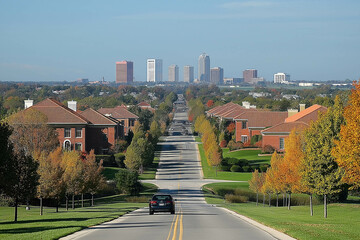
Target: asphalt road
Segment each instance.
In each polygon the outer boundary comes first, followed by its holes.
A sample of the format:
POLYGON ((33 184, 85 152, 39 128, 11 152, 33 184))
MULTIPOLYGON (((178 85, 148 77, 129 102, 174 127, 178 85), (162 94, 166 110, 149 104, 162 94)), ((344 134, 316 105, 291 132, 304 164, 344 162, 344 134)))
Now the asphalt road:
MULTIPOLYGON (((174 135, 166 137, 164 142, 160 143, 162 146, 162 151, 160 157, 160 163, 156 180, 149 181, 159 186, 160 191, 172 194, 177 199, 176 206, 176 214, 172 215, 169 213, 156 213, 153 215, 149 215, 148 208, 140 209, 111 222, 89 228, 67 238, 68 239, 146 239, 150 240, 155 239, 163 240, 176 239, 196 240, 203 239, 209 240, 242 239, 276 239, 266 232, 222 209, 205 203, 203 195, 200 189, 204 183, 213 182, 201 179, 200 167, 197 148, 193 136, 184 136, 174 131, 174 135)), ((174 120, 187 120, 187 113, 181 111, 175 113, 174 120)))

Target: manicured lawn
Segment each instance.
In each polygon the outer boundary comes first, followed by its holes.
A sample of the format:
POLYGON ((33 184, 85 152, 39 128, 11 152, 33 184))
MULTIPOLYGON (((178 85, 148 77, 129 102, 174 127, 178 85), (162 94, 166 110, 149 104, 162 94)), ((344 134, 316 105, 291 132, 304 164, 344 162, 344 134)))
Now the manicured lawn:
POLYGON ((358 213, 360 209, 360 204, 330 204, 328 207, 328 219, 323 219, 323 205, 314 205, 314 215, 312 218, 310 215, 308 206, 296 206, 289 210, 285 207, 263 207, 262 205, 256 206, 255 203, 241 203, 231 204, 224 202, 222 198, 206 197, 206 201, 209 203, 224 207, 239 213, 263 224, 285 233, 297 239, 304 239, 308 240, 312 239, 316 240, 341 239, 359 239, 360 233, 360 216, 358 213))
MULTIPOLYGON (((0 207, 0 239, 37 239, 57 239, 90 226, 96 225, 116 218, 136 209, 147 206, 147 203, 129 203, 124 200, 128 197, 124 195, 118 195, 100 199, 95 202, 96 206, 92 207, 77 208, 73 210, 66 211, 65 209, 60 208, 58 213, 56 213, 54 208, 44 208, 44 216, 39 216, 39 207, 33 207, 28 211, 25 210, 25 206, 19 207, 18 219, 18 223, 13 223, 14 211, 14 207, 0 207)), ((147 199, 156 191, 156 187, 147 184, 146 186, 147 191, 142 193, 143 199, 147 199)))
POLYGON ((204 178, 217 179, 227 180, 238 181, 248 181, 251 177, 252 174, 250 173, 232 172, 218 171, 216 176, 215 168, 212 167, 208 165, 205 155, 204 149, 202 144, 198 144, 200 154, 202 167, 204 175, 204 178))
MULTIPOLYGON (((155 157, 152 166, 151 166, 144 170, 144 173, 139 175, 139 179, 142 180, 156 179, 155 178, 156 172, 159 161, 159 157, 155 157)), ((113 180, 115 179, 115 175, 119 170, 121 168, 115 167, 104 167, 103 174, 107 180, 113 180)))
POLYGON ((259 156, 257 155, 261 153, 261 150, 239 150, 230 152, 228 148, 223 148, 223 156, 224 158, 228 157, 230 158, 245 159, 249 161, 251 165, 252 164, 265 164, 265 163, 269 164, 270 162, 271 156, 259 156))

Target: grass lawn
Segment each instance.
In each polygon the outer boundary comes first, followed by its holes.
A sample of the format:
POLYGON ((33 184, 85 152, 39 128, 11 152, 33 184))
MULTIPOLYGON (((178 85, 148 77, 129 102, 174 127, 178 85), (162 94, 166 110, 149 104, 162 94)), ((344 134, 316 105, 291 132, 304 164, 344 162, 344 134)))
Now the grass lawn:
MULTIPOLYGON (((139 179, 142 180, 156 179, 155 178, 156 172, 158 165, 159 161, 159 157, 155 157, 152 166, 149 167, 144 170, 144 173, 139 175, 139 179)), ((115 175, 119 170, 121 168, 115 167, 104 167, 103 174, 107 180, 113 180, 115 179, 115 175)))
POLYGON ((257 155, 261 153, 261 150, 242 150, 234 151, 230 152, 228 148, 223 148, 223 156, 224 158, 228 157, 231 158, 244 159, 248 160, 250 164, 266 164, 264 163, 270 164, 270 162, 271 156, 259 156, 257 155))
MULTIPOLYGON (((73 210, 66 211, 65 209, 60 208, 58 213, 56 213, 54 208, 44 208, 44 216, 39 216, 39 207, 33 207, 28 211, 25 210, 25 206, 20 206, 18 209, 18 222, 13 224, 14 211, 14 207, 0 207, 0 239, 57 239, 90 226, 93 226, 116 218, 136 209, 147 206, 147 203, 130 203, 125 201, 128 196, 122 195, 116 195, 96 200, 94 207, 77 208, 73 210)), ((156 190, 156 187, 146 183, 146 191, 141 194, 144 199, 148 199, 156 190)))
POLYGON ((216 176, 215 168, 212 167, 208 165, 205 155, 204 149, 202 144, 198 144, 201 159, 201 163, 204 175, 204 178, 217 179, 225 180, 240 181, 247 181, 252 178, 251 177, 252 173, 231 172, 223 171, 218 171, 216 176))

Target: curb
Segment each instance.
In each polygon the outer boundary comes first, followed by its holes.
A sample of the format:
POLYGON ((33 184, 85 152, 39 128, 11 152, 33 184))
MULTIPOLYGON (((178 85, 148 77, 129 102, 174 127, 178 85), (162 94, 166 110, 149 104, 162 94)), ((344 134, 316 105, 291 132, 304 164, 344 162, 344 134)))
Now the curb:
POLYGON ((241 219, 258 228, 266 232, 275 238, 281 240, 296 240, 296 239, 286 234, 272 228, 264 225, 254 220, 242 215, 235 212, 226 208, 222 207, 217 207, 241 219))
MULTIPOLYGON (((197 158, 200 168, 200 175, 201 179, 204 179, 203 168, 202 170, 201 158, 199 149, 198 144, 195 144, 196 145, 197 153, 197 158)), ((196 143, 195 138, 193 135, 193 139, 195 143, 196 143)))

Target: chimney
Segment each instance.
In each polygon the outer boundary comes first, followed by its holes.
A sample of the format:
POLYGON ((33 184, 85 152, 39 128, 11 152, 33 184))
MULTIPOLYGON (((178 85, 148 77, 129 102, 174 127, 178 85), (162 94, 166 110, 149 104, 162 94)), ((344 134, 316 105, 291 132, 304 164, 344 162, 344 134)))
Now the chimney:
POLYGON ((296 114, 297 112, 298 114, 298 110, 296 109, 288 109, 288 117, 290 117, 296 114))
POLYGON ((76 112, 77 110, 77 101, 68 101, 68 108, 69 108, 74 111, 76 112))
POLYGON ((24 100, 24 106, 25 104, 24 108, 26 109, 33 106, 33 100, 27 99, 29 100, 24 100))
POLYGON ((305 104, 299 104, 300 112, 304 110, 305 110, 306 106, 305 108, 305 104))

